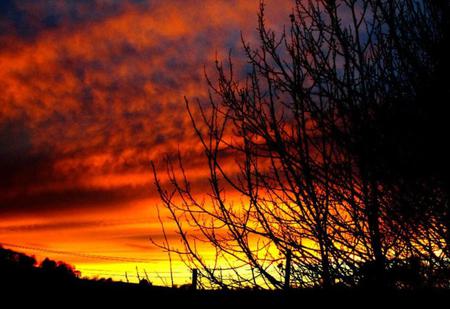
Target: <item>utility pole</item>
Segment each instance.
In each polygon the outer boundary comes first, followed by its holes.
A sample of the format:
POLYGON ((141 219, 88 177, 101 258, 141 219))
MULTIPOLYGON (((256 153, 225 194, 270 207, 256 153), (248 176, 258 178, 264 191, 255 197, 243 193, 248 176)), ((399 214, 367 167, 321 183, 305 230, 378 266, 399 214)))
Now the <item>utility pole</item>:
POLYGON ((292 252, 289 248, 286 252, 286 257, 285 274, 284 289, 287 290, 290 288, 290 280, 291 268, 292 252))
POLYGON ((198 273, 198 269, 193 269, 192 274, 192 283, 191 287, 194 291, 195 290, 197 289, 198 273))

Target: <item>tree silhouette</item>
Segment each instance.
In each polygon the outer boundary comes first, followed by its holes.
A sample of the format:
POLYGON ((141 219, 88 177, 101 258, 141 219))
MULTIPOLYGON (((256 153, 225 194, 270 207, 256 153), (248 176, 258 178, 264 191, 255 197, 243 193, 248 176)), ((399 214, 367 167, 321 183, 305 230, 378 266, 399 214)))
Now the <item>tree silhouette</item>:
POLYGON ((245 286, 285 288, 283 260, 286 254, 292 254, 292 279, 288 286, 319 286, 328 288, 334 285, 417 286, 417 278, 409 277, 411 268, 421 268, 422 279, 434 285, 434 274, 444 272, 449 261, 450 227, 448 204, 448 174, 441 171, 449 164, 441 146, 446 122, 442 112, 449 93, 445 84, 448 61, 445 51, 448 41, 449 1, 404 0, 396 1, 373 0, 309 1, 296 0, 287 28, 278 35, 266 26, 265 7, 262 2, 258 18, 259 47, 254 47, 242 40, 250 71, 244 79, 236 72, 231 59, 226 63, 216 62, 216 78, 207 77, 210 94, 209 105, 193 104, 186 99, 186 107, 199 140, 203 147, 209 171, 209 199, 199 198, 193 193, 180 153, 176 162, 167 160, 168 187, 162 184, 154 167, 155 182, 162 201, 175 223, 184 245, 183 249, 174 249, 164 242, 163 249, 181 254, 190 267, 200 269, 202 277, 221 287, 245 286), (205 241, 215 248, 216 255, 212 263, 204 259, 197 248, 197 241, 205 241), (226 169, 231 157, 235 159, 237 170, 226 169), (239 202, 230 202, 230 194, 237 194, 239 202))

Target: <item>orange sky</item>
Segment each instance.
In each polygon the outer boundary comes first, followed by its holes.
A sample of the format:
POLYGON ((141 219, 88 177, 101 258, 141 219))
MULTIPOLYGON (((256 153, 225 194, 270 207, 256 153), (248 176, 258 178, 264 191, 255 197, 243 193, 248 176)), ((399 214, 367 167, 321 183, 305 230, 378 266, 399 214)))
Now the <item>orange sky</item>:
MULTIPOLYGON (((188 172, 195 186, 203 186, 206 173, 199 158, 200 147, 195 141, 184 107, 183 96, 202 98, 206 91, 202 67, 212 68, 215 55, 226 55, 231 48, 237 61, 241 60, 240 30, 251 40, 254 36, 259 0, 133 0, 59 1, 7 0, 0 3, 0 164, 0 242, 21 246, 13 249, 68 262, 88 276, 103 276, 123 280, 126 270, 133 281, 137 265, 141 272, 146 269, 152 281, 161 284, 157 276, 167 277, 168 267, 165 254, 151 245, 148 237, 161 238, 155 207, 159 203, 153 184, 150 162, 180 149, 186 159, 188 172)), ((271 22, 288 21, 291 5, 291 0, 269 2, 268 10, 271 22)), ((185 282, 189 276, 182 265, 177 265, 177 282, 185 282)))

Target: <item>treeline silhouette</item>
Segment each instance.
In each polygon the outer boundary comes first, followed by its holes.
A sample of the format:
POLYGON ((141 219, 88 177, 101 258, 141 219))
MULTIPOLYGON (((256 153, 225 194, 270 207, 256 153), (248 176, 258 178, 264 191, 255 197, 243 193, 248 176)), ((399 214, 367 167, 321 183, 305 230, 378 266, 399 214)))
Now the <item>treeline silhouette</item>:
POLYGON ((78 280, 80 276, 80 272, 76 271, 72 266, 63 262, 59 262, 46 258, 39 264, 34 257, 28 255, 4 248, 0 246, 0 277, 3 283, 12 284, 45 284, 45 282, 72 282, 78 280))
MULTIPOLYGON (((110 278, 97 277, 90 279, 81 277, 81 272, 76 270, 73 266, 62 261, 56 261, 46 258, 38 263, 34 256, 27 255, 27 254, 4 248, 0 244, 0 277, 3 284, 22 286, 26 285, 30 286, 55 285, 69 285, 78 284, 83 281, 88 283, 88 281, 107 284, 117 284, 120 282, 115 282, 110 278)), ((140 278, 139 273, 137 275, 139 279, 138 285, 151 287, 153 285, 148 278, 140 278)), ((62 251, 47 250, 51 252, 60 252, 62 251)), ((18 247, 31 248, 24 246, 16 246, 18 247)))
POLYGON ((167 158, 168 182, 162 183, 154 166, 155 181, 162 201, 174 222, 184 246, 177 248, 166 241, 159 246, 170 252, 178 253, 191 268, 199 269, 209 285, 224 288, 251 286, 259 288, 324 287, 368 287, 414 289, 423 288, 450 288, 450 189, 448 144, 450 88, 448 75, 450 71, 450 2, 446 0, 324 0, 314 1, 296 0, 287 25, 278 34, 267 26, 263 2, 258 17, 258 42, 252 45, 243 40, 247 66, 245 79, 230 59, 224 63, 216 61, 215 78, 207 77, 210 94, 209 101, 193 104, 186 99, 187 110, 205 155, 205 165, 209 171, 209 191, 199 197, 186 175, 182 157, 167 158), (198 242, 208 243, 216 256, 206 260, 199 249, 198 242), (230 158, 236 164, 230 169, 230 158))
POLYGON ((168 288, 152 286, 145 278, 138 283, 129 283, 114 281, 110 278, 82 278, 80 272, 70 265, 61 261, 56 261, 46 258, 39 263, 33 256, 5 248, 0 245, 0 306, 4 303, 13 303, 20 307, 20 304, 33 305, 56 305, 60 308, 68 306, 89 304, 105 306, 136 302, 143 303, 145 298, 152 296, 156 298, 155 303, 161 302, 165 299, 168 288))

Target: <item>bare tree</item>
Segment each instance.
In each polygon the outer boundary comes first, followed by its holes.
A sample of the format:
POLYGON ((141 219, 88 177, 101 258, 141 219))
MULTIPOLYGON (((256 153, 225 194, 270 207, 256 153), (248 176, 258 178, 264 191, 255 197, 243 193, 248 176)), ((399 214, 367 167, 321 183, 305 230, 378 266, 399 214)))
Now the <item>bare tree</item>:
POLYGON ((211 284, 224 288, 245 286, 279 288, 286 287, 282 262, 287 252, 292 252, 292 286, 320 286, 328 288, 337 283, 354 286, 369 278, 374 284, 384 286, 389 282, 387 274, 397 260, 405 260, 417 255, 428 257, 436 252, 427 246, 447 239, 438 233, 421 235, 413 228, 426 228, 416 221, 404 229, 402 213, 397 206, 406 195, 396 176, 386 171, 396 152, 388 154, 387 145, 392 146, 385 130, 392 110, 405 103, 407 109, 417 87, 415 73, 431 62, 428 46, 433 39, 426 35, 439 33, 442 12, 428 1, 384 1, 380 0, 304 1, 297 0, 294 4, 289 26, 278 35, 266 26, 265 7, 262 2, 258 18, 259 47, 254 47, 242 40, 250 72, 244 79, 235 70, 230 57, 227 63, 216 62, 216 79, 207 78, 210 94, 208 105, 193 104, 186 99, 186 106, 194 129, 203 147, 209 173, 209 193, 206 198, 194 195, 179 153, 177 162, 167 161, 168 187, 161 182, 154 166, 155 181, 163 203, 174 221, 184 245, 182 249, 171 248, 167 242, 162 246, 167 250, 179 253, 192 268, 198 268, 211 284), (204 259, 196 246, 200 242, 211 244, 215 250, 214 258, 204 259), (237 170, 225 168, 231 157, 235 159, 237 170), (441 17, 432 23, 431 17, 441 17), (415 46, 412 52, 408 44, 415 46))

